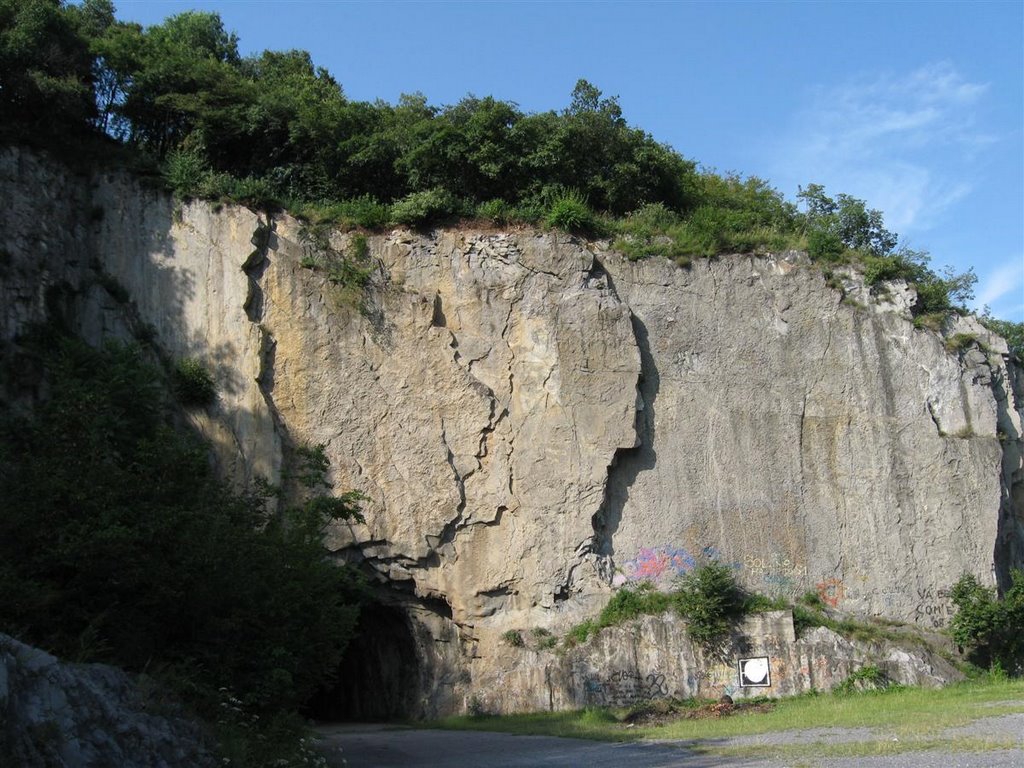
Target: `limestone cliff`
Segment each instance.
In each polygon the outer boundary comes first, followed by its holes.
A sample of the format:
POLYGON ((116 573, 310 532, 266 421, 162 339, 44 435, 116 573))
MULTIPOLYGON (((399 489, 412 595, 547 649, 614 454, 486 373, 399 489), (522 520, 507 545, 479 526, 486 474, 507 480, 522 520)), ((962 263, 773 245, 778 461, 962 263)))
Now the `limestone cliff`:
MULTIPOLYGON (((734 566, 741 581, 764 593, 796 596, 811 590, 843 609, 941 627, 950 613, 946 590, 964 570, 989 582, 1024 564, 1024 473, 1021 435, 1024 377, 1007 357, 1005 343, 968 318, 955 321, 945 334, 972 333, 979 341, 951 354, 938 333, 913 328, 910 289, 896 283, 882 296, 870 296, 854 273, 844 274, 846 298, 798 254, 722 257, 681 269, 658 258, 632 263, 600 244, 557 233, 473 231, 393 232, 368 238, 375 271, 361 309, 341 295, 322 271, 302 266, 311 246, 296 219, 200 202, 180 203, 121 174, 81 178, 31 155, 11 150, 0 156, 0 210, 5 258, 0 267, 0 337, 5 355, 17 355, 17 334, 46 315, 61 314, 91 340, 151 333, 167 355, 202 357, 217 374, 219 403, 193 420, 212 440, 223 470, 242 484, 259 474, 277 480, 295 445, 324 443, 338 488, 358 488, 369 497, 365 523, 331 531, 331 550, 373 572, 402 606, 420 662, 411 711, 444 711, 503 664, 498 637, 508 627, 562 628, 597 609, 615 586, 633 580, 667 581, 708 558, 734 566)), ((330 246, 344 251, 351 236, 334 233, 330 246)))

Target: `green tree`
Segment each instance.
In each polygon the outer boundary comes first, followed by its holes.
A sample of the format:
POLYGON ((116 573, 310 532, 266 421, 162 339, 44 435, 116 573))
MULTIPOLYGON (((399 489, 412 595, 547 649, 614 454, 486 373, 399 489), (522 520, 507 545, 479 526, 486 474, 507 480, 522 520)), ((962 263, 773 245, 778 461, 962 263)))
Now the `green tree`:
POLYGON ((322 543, 323 526, 331 520, 358 517, 358 495, 327 496, 323 480, 327 460, 315 449, 299 454, 298 495, 281 515, 267 515, 268 488, 238 496, 213 475, 206 447, 172 428, 163 375, 146 364, 137 350, 117 346, 97 351, 77 340, 57 338, 40 351, 52 392, 30 420, 5 413, 0 421, 0 492, 5 509, 0 518, 0 629, 71 658, 112 662, 131 669, 183 673, 202 703, 222 686, 232 689, 253 711, 278 712, 297 708, 335 669, 355 625, 362 588, 353 573, 328 561, 322 543))
MULTIPOLYGON (((251 85, 240 75, 236 36, 224 30, 220 17, 216 14, 190 11, 170 17, 162 24, 149 27, 142 32, 142 41, 136 56, 126 56, 109 62, 111 67, 118 64, 128 67, 128 71, 115 70, 114 76, 131 84, 117 110, 130 126, 130 141, 144 146, 160 156, 188 141, 199 148, 216 147, 219 136, 236 136, 244 130, 246 112, 256 98, 251 85)), ((225 159, 211 156, 211 160, 225 159)))
POLYGON ((985 327, 1003 337, 1007 342, 1010 354, 1020 360, 1024 360, 1024 322, 1013 322, 998 319, 992 316, 990 309, 986 305, 980 318, 985 327))
POLYGON ((118 111, 134 83, 133 77, 140 70, 145 42, 142 27, 137 24, 120 22, 116 20, 112 3, 107 0, 88 0, 78 7, 81 17, 79 31, 88 42, 89 49, 94 58, 93 67, 93 86, 97 111, 94 124, 102 132, 122 140, 127 139, 130 133, 130 124, 118 111))
POLYGON ((69 132, 79 135, 93 115, 92 80, 92 60, 86 41, 79 33, 76 19, 64 9, 60 0, 0 0, 0 130, 7 136, 21 140, 48 137, 52 140, 69 132))
POLYGON ((840 194, 834 199, 827 196, 822 185, 812 184, 800 189, 797 196, 805 205, 808 231, 822 233, 830 236, 850 249, 862 251, 878 257, 886 256, 896 247, 899 237, 885 228, 882 213, 875 209, 868 209, 864 201, 845 194, 840 194))
POLYGON ((1024 626, 1024 571, 1014 570, 1011 575, 1011 586, 1001 599, 997 599, 995 588, 984 587, 972 574, 964 574, 951 589, 951 599, 958 610, 951 623, 952 635, 956 643, 967 650, 969 659, 986 669, 997 663, 1004 671, 1016 674, 1024 673, 1024 636, 1020 633, 1024 626))
POLYGON ((241 74, 252 86, 252 102, 246 110, 237 132, 204 139, 216 165, 239 176, 268 176, 280 186, 280 180, 300 180, 305 196, 328 196, 335 192, 331 184, 337 176, 340 164, 338 145, 343 137, 341 130, 346 102, 342 88, 326 70, 315 67, 307 51, 294 50, 283 52, 266 51, 241 62, 241 74))

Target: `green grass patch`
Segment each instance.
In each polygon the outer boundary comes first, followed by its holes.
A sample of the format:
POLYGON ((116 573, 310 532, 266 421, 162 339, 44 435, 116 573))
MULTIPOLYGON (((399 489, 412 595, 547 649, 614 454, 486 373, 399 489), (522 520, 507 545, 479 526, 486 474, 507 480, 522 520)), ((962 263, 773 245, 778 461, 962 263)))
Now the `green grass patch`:
MULTIPOLYGON (((1003 681, 987 679, 949 686, 941 689, 900 688, 843 695, 812 694, 777 700, 770 712, 741 712, 724 718, 681 719, 661 725, 627 727, 628 710, 588 709, 571 712, 550 712, 496 716, 456 716, 429 723, 426 727, 571 737, 610 741, 633 741, 647 739, 696 741, 814 728, 873 728, 883 730, 886 739, 915 740, 919 749, 927 748, 931 740, 944 746, 969 743, 963 739, 940 739, 944 729, 966 725, 979 719, 1024 711, 1024 680, 1003 681)), ((859 749, 850 745, 835 745, 836 749, 859 749)))
POLYGON ((636 739, 632 730, 626 730, 621 722, 622 712, 596 708, 567 712, 548 712, 505 715, 466 715, 454 716, 418 725, 422 727, 455 730, 491 731, 525 735, 544 735, 605 741, 631 741, 636 739))

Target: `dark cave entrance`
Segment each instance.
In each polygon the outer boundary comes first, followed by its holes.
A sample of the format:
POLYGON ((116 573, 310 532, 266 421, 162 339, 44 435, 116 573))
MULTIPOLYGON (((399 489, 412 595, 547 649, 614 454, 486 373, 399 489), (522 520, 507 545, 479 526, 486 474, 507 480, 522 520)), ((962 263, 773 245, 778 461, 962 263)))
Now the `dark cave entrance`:
POLYGON ((414 717, 419 683, 419 668, 415 645, 409 620, 404 612, 395 607, 375 604, 362 608, 356 635, 352 640, 340 664, 336 680, 328 687, 320 688, 307 703, 304 714, 313 719, 323 721, 381 721, 414 717))

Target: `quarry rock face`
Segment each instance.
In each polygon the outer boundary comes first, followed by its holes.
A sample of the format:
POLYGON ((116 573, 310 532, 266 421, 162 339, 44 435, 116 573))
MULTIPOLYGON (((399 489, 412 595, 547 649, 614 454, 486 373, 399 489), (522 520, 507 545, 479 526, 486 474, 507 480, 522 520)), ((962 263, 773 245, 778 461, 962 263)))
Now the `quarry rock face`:
MULTIPOLYGON (((4 355, 18 356, 17 336, 33 323, 60 313, 89 339, 151 337, 170 358, 199 357, 216 376, 219 402, 188 417, 211 441, 224 474, 240 484, 286 476, 297 446, 325 444, 335 488, 364 492, 366 524, 338 525, 327 538, 334 555, 369 572, 406 623, 420 666, 408 678, 410 715, 452 711, 517 669, 500 637, 510 629, 559 631, 597 612, 615 588, 645 580, 664 585, 708 560, 726 564, 751 590, 793 598, 812 591, 833 608, 941 628, 951 617, 948 589, 963 572, 1006 585, 1010 568, 1024 566, 1024 469, 1021 438, 1024 374, 1008 359, 1005 342, 968 317, 951 321, 941 334, 913 327, 913 290, 898 282, 872 294, 854 272, 839 273, 841 292, 799 254, 719 257, 684 269, 659 258, 632 262, 603 245, 559 233, 438 230, 367 235, 320 233, 288 216, 172 199, 119 173, 80 178, 44 159, 9 150, 0 157, 0 203, 6 256, 0 267, 0 338, 4 355), (363 290, 339 280, 330 266, 365 249, 371 278, 363 290), (957 353, 946 346, 956 334, 972 335, 957 353)), ((31 372, 9 394, 31 398, 31 372)))

